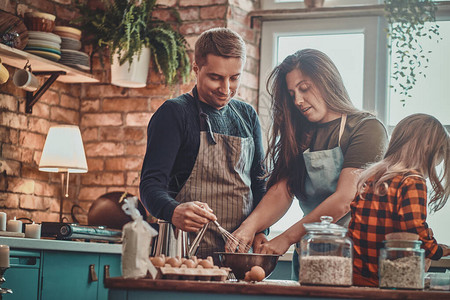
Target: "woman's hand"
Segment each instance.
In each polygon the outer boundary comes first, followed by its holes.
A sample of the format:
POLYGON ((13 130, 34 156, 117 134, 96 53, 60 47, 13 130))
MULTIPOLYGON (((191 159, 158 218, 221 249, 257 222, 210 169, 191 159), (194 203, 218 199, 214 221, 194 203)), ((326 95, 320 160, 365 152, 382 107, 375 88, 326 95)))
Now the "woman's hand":
POLYGON ((428 271, 431 265, 432 260, 428 258, 425 258, 425 272, 429 272, 428 271))
POLYGON ((228 239, 226 244, 225 247, 225 251, 228 252, 241 252, 239 253, 247 252, 249 251, 245 251, 245 248, 249 249, 250 247, 254 241, 255 235, 255 231, 250 229, 247 227, 241 225, 238 229, 233 232, 232 234, 238 241, 239 239, 239 244, 234 241, 230 239, 228 239), (245 245, 248 245, 248 247, 245 247, 245 245))
POLYGON ((282 255, 286 253, 289 248, 291 244, 283 235, 280 235, 269 241, 262 244, 261 245, 258 249, 254 250, 255 253, 268 254, 275 254, 282 255))
POLYGON ((259 233, 257 234, 256 234, 254 239, 253 242, 253 252, 255 253, 259 253, 262 246, 262 244, 267 243, 268 241, 266 235, 263 233, 259 233))
POLYGON ((443 250, 443 257, 446 256, 450 256, 450 247, 447 245, 443 244, 439 244, 443 250))

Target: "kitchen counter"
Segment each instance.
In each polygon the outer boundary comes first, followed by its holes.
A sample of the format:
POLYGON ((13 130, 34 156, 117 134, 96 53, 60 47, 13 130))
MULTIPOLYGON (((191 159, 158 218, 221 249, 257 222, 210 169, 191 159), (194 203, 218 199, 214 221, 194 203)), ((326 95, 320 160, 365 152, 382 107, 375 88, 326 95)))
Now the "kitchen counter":
POLYGON ((185 280, 171 280, 133 279, 125 279, 121 277, 105 279, 105 286, 110 289, 108 299, 112 300, 157 299, 181 299, 185 300, 190 299, 200 300, 213 299, 217 300, 226 299, 258 299, 262 296, 266 299, 274 300, 277 299, 291 299, 294 297, 305 299, 405 299, 429 300, 436 299, 442 300, 445 299, 450 299, 450 291, 430 291, 426 290, 422 291, 412 290, 391 290, 375 288, 361 287, 337 287, 315 286, 300 286, 296 281, 274 280, 268 280, 258 283, 236 282, 191 281, 185 280))
POLYGON ((121 244, 113 244, 97 242, 58 240, 44 238, 38 239, 11 237, 0 237, 0 244, 10 245, 10 267, 5 274, 6 281, 2 287, 13 289, 13 294, 4 297, 8 299, 23 300, 34 299, 38 300, 55 299, 81 299, 106 300, 108 296, 108 291, 104 286, 104 279, 110 276, 114 277, 121 276, 121 244))
POLYGON ((42 250, 63 251, 85 252, 92 253, 100 253, 121 254, 122 250, 122 244, 113 244, 97 242, 86 242, 62 240, 46 239, 43 238, 39 239, 24 238, 10 237, 0 237, 0 244, 8 245, 10 248, 17 249, 42 250))

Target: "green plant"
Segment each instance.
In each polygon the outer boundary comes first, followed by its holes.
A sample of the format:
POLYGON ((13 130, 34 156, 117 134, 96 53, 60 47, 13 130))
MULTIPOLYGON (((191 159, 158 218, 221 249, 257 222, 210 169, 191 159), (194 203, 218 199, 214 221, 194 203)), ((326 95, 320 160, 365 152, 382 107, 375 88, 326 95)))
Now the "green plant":
POLYGON ((388 46, 393 62, 393 71, 390 77, 395 81, 395 85, 391 85, 395 92, 399 92, 403 97, 402 101, 405 105, 405 98, 411 97, 410 92, 416 83, 418 74, 425 77, 424 69, 428 68, 429 58, 426 56, 432 51, 423 49, 421 43, 421 39, 425 38, 432 39, 439 36, 439 27, 435 22, 436 4, 431 0, 385 0, 384 5, 386 18, 389 24, 388 33, 389 42, 388 46), (392 53, 395 47, 395 54, 392 53))
MULTIPOLYGON (((184 82, 191 72, 186 42, 183 36, 173 29, 170 24, 152 16, 153 11, 157 8, 162 8, 161 4, 156 6, 156 0, 102 0, 103 6, 95 9, 90 8, 86 3, 76 3, 81 16, 73 21, 80 26, 84 36, 84 43, 92 46, 93 53, 99 53, 101 62, 103 66, 103 55, 109 50, 110 59, 115 54, 119 55, 120 66, 126 62, 132 63, 134 54, 140 55, 143 47, 149 47, 155 70, 163 73, 166 84, 173 84, 180 76, 184 82)), ((178 21, 180 16, 172 10, 178 21)))

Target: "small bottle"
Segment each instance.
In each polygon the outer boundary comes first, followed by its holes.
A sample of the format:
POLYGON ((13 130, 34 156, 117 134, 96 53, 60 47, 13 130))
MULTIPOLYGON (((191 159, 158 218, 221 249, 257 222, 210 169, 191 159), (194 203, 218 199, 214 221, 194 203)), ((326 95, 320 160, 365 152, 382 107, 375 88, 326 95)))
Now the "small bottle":
POLYGON ((380 249, 379 264, 379 288, 406 289, 424 289, 424 268, 425 264, 424 257, 424 250, 420 248, 422 242, 415 240, 387 240, 383 242, 384 244, 384 248, 380 249))
POLYGON ((299 261, 300 265, 299 276, 299 280, 300 284, 317 285, 346 286, 351 286, 353 280, 352 276, 353 268, 353 255, 352 257, 353 245, 351 239, 346 236, 347 229, 336 224, 331 223, 333 218, 329 216, 321 216, 321 222, 303 224, 307 232, 300 242, 300 249, 301 251, 299 261))

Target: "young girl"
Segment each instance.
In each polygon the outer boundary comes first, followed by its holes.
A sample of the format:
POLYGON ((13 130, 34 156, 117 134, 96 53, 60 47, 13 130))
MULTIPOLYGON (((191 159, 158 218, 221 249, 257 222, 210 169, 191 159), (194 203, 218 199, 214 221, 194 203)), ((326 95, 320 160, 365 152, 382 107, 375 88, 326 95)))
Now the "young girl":
POLYGON ((413 114, 400 121, 394 130, 386 153, 383 160, 372 165, 362 173, 357 186, 358 194, 351 204, 351 220, 349 226, 349 235, 354 243, 354 285, 378 286, 378 261, 379 249, 383 247, 383 242, 386 234, 394 232, 409 232, 419 234, 426 258, 437 260, 444 256, 450 255, 450 247, 436 243, 426 222, 427 208, 427 188, 425 179, 429 178, 433 190, 428 204, 432 212, 436 211, 444 206, 450 194, 450 170, 449 166, 450 140, 448 132, 436 118, 425 114, 413 114), (436 168, 443 160, 443 171, 441 175, 437 175, 436 168))

